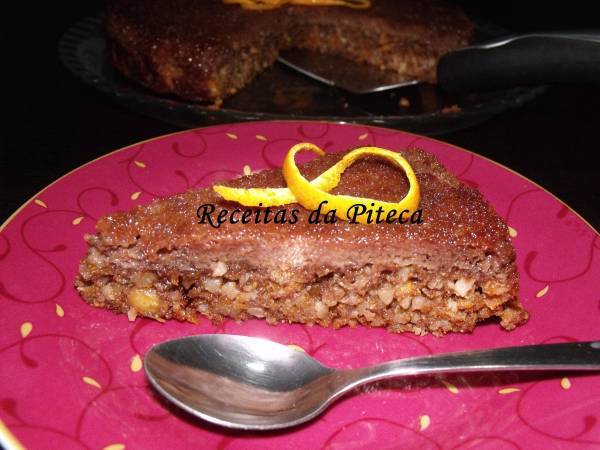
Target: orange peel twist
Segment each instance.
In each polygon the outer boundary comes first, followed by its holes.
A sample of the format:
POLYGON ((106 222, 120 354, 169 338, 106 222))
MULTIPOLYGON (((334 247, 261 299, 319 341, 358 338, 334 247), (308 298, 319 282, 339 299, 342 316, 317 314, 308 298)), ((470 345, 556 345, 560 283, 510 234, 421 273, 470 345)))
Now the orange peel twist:
POLYGON ((292 4, 310 6, 344 6, 356 9, 361 9, 368 8, 372 5, 370 0, 223 0, 224 3, 229 4, 239 4, 242 8, 252 10, 261 10, 274 9, 286 4, 292 4))

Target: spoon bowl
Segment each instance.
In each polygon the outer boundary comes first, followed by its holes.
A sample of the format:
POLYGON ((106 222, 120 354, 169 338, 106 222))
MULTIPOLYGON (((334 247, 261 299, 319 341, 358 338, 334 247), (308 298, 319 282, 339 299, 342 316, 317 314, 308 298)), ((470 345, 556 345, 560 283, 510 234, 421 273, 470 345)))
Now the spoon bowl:
POLYGON ((250 430, 264 430, 284 428, 300 424, 315 417, 337 398, 357 386, 379 380, 401 376, 436 373, 511 370, 600 370, 600 342, 537 345, 447 354, 404 359, 359 369, 339 370, 326 367, 304 352, 265 339, 224 334, 193 336, 169 341, 153 346, 146 355, 144 365, 147 376, 153 387, 167 399, 193 415, 221 426, 250 430))

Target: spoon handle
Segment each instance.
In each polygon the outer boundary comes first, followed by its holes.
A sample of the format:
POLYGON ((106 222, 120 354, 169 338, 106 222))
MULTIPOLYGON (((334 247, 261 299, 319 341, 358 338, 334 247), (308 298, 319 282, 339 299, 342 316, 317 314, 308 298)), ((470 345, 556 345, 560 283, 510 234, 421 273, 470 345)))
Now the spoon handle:
POLYGON ((564 343, 501 348, 478 351, 470 351, 404 359, 385 363, 352 371, 356 376, 355 380, 360 384, 398 376, 411 375, 443 373, 518 370, 522 371, 543 370, 600 370, 600 341, 590 342, 564 343))

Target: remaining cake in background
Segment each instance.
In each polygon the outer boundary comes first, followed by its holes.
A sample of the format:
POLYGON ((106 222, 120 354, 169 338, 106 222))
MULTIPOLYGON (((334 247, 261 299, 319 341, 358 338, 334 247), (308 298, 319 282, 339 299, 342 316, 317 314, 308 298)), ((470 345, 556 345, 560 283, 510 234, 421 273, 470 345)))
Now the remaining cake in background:
MULTIPOLYGON (((300 208, 297 223, 222 224, 219 228, 197 223, 197 207, 206 204, 216 204, 215 214, 223 209, 246 208, 224 200, 211 189, 194 190, 102 218, 97 225, 97 234, 88 236, 89 250, 82 262, 76 284, 78 290, 88 303, 128 315, 132 321, 138 315, 154 318, 196 321, 201 314, 217 322, 227 317, 239 320, 262 317, 271 324, 295 322, 335 327, 361 325, 386 328, 391 331, 442 334, 449 332, 468 332, 484 319, 498 317, 503 328, 510 330, 525 322, 528 316, 518 299, 518 276, 513 249, 506 225, 478 191, 464 185, 445 170, 431 155, 419 150, 409 150, 403 154, 413 168, 420 185, 423 223, 362 225, 339 220, 333 224, 308 224, 309 212, 294 204, 285 206, 289 210, 300 208)), ((347 169, 333 193, 395 201, 404 196, 409 186, 404 175, 385 161, 369 158, 358 162, 347 169)), ((285 183, 280 170, 269 170, 227 182, 234 187, 284 187, 285 183)), ((313 179, 338 161, 344 153, 334 153, 316 159, 300 168, 307 179, 313 179)))
POLYGON ((400 77, 435 82, 437 62, 442 55, 468 44, 474 30, 467 17, 458 7, 435 0, 374 0, 368 9, 355 9, 343 6, 311 6, 289 5, 263 11, 247 10, 236 4, 226 4, 221 0, 112 0, 109 4, 106 22, 108 39, 115 67, 126 76, 159 93, 171 93, 186 99, 218 103, 243 87, 258 73, 275 62, 280 50, 295 47, 336 54, 383 69, 397 71, 400 77))

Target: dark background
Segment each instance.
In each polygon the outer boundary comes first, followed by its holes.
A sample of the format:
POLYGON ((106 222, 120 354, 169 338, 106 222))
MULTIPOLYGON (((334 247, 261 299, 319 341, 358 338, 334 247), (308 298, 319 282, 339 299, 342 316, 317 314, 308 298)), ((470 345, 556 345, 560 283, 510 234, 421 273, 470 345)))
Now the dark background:
MULTIPOLYGON (((62 65, 57 56, 57 42, 66 29, 79 19, 103 9, 103 1, 55 2, 22 3, 20 12, 3 14, 3 113, 0 155, 0 224, 25 201, 55 179, 84 163, 112 150, 149 138, 178 130, 174 126, 130 112, 76 79, 62 65)), ((520 108, 506 112, 476 127, 439 136, 443 140, 474 151, 512 168, 549 190, 577 211, 596 228, 600 229, 600 171, 597 164, 600 142, 600 88, 592 86, 558 86, 549 88, 544 95, 520 108)), ((593 7, 595 2, 540 2, 459 0, 469 14, 516 31, 528 31, 600 28, 600 20, 593 7)))

